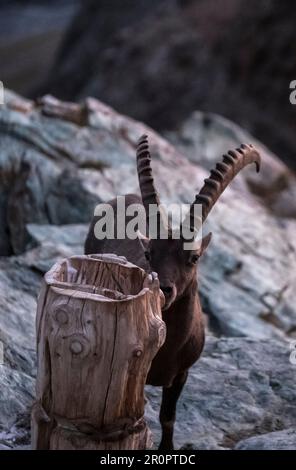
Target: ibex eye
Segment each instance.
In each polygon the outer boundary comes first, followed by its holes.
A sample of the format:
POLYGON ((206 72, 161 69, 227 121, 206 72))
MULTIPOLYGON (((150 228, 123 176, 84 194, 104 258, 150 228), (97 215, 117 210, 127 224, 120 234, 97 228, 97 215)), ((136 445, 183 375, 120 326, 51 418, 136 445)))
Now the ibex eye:
POLYGON ((149 262, 151 258, 150 256, 150 252, 149 251, 145 251, 145 257, 149 262))
POLYGON ((190 262, 195 264, 197 263, 199 259, 199 255, 195 254, 193 254, 192 256, 191 254, 190 262))

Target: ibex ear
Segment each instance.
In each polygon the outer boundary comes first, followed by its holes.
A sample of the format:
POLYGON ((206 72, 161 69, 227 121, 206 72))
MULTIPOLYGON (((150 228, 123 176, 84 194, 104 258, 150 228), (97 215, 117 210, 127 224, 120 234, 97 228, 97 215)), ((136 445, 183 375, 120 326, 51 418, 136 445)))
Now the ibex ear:
POLYGON ((141 240, 149 241, 149 237, 148 239, 142 232, 139 231, 141 230, 137 230, 136 235, 137 233, 137 238, 141 240))
POLYGON ((138 230, 137 231, 137 237, 140 243, 143 250, 144 251, 146 251, 149 243, 149 238, 148 238, 144 235, 138 230))
POLYGON ((212 236, 212 232, 209 233, 209 234, 204 237, 203 237, 201 245, 199 251, 199 256, 202 256, 203 252, 204 253, 208 246, 211 240, 212 236))

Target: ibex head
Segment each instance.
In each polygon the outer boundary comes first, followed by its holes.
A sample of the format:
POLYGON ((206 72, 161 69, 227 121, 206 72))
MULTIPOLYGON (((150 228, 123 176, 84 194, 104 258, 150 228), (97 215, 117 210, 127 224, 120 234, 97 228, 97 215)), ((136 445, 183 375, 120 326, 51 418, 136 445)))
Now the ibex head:
MULTIPOLYGON (((168 309, 174 301, 180 298, 191 289, 196 289, 197 263, 209 244, 211 237, 211 233, 204 237, 201 242, 199 247, 191 250, 184 249, 184 238, 174 239, 172 228, 168 226, 169 235, 167 239, 157 238, 145 241, 145 255, 149 262, 152 271, 157 271, 160 282, 160 286, 165 296, 166 301, 164 310, 168 309)), ((191 232, 196 235, 220 196, 235 176, 248 164, 255 163, 258 173, 260 169, 260 156, 257 150, 251 145, 242 144, 241 147, 224 155, 222 162, 217 163, 216 168, 211 171, 210 176, 205 182, 202 188, 191 205, 188 214, 183 222, 182 227, 190 227, 191 232), (196 204, 201 204, 202 218, 196 218, 194 208, 196 204)), ((152 173, 150 155, 147 136, 143 135, 139 141, 137 149, 137 168, 142 200, 146 212, 147 226, 149 228, 149 204, 157 205, 159 209, 158 214, 159 227, 168 223, 162 211, 158 194, 155 188, 152 173)))

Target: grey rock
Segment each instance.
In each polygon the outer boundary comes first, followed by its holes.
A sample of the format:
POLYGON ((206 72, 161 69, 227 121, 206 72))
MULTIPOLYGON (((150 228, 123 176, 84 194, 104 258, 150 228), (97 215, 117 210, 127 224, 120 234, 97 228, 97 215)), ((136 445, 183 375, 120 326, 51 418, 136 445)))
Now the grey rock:
POLYGON ((41 273, 46 273, 57 261, 75 255, 83 254, 84 250, 84 241, 86 237, 88 229, 88 225, 80 225, 70 224, 63 226, 27 224, 27 228, 28 232, 36 244, 37 246, 17 258, 18 261, 29 268, 33 268, 41 273))
POLYGON ((7 223, 5 223, 7 211, 7 207, 8 193, 5 188, 1 188, 3 189, 0 189, 0 220, 5 222, 0 224, 0 256, 13 254, 12 253, 12 249, 10 241, 10 235, 8 229, 7 223))
POLYGON ((50 222, 55 225, 59 225, 81 223, 88 223, 93 214, 94 208, 97 203, 101 202, 98 196, 87 191, 83 186, 83 181, 76 168, 70 171, 66 170, 60 174, 55 183, 47 195, 46 200, 47 211, 50 222))
POLYGON ((256 174, 252 168, 246 169, 235 180, 231 187, 237 189, 247 197, 254 194, 261 199, 265 206, 269 208, 273 214, 282 217, 296 217, 296 200, 295 196, 296 186, 296 179, 283 162, 264 145, 256 139, 248 132, 233 122, 221 116, 211 113, 204 113, 196 110, 175 132, 165 133, 171 143, 191 161, 209 170, 214 167, 217 161, 217 156, 237 147, 242 143, 252 143, 259 150, 262 157, 262 162, 260 174, 256 174))
POLYGON ((93 99, 88 99, 81 105, 76 105, 77 112, 83 111, 85 127, 69 121, 73 107, 46 97, 38 107, 7 91, 6 104, 1 110, 0 121, 6 138, 5 147, 10 153, 3 151, 0 162, 7 179, 8 204, 3 198, 1 210, 8 215, 10 239, 9 243, 17 253, 23 249, 34 248, 21 257, 24 263, 43 272, 60 256, 68 256, 73 251, 69 247, 69 239, 64 243, 56 237, 43 241, 43 248, 39 246, 28 228, 32 223, 45 224, 86 223, 97 203, 128 192, 138 192, 138 183, 135 168, 135 148, 138 137, 143 133, 149 133, 155 179, 163 202, 191 202, 208 171, 226 150, 235 147, 242 141, 250 141, 259 147, 263 157, 262 176, 255 174, 254 169, 246 169, 227 190, 211 214, 208 227, 214 232, 213 242, 200 265, 200 287, 205 311, 209 316, 210 327, 218 334, 241 336, 249 335, 260 338, 296 334, 295 296, 293 285, 295 281, 294 268, 296 259, 295 232, 295 218, 279 209, 280 201, 284 201, 288 190, 292 195, 296 187, 295 181, 286 166, 250 135, 233 123, 214 115, 207 116, 197 112, 170 138, 179 151, 144 125, 122 116, 107 106, 93 99), (17 192, 9 181, 9 175, 21 173, 21 147, 25 153, 24 161, 32 161, 28 178, 25 182, 24 191, 17 192), (288 176, 288 188, 276 191, 277 210, 264 195, 271 192, 271 186, 277 186, 278 177, 283 179, 288 176), (50 103, 51 117, 43 115, 50 103))
POLYGON ((87 232, 88 225, 80 224, 69 224, 62 226, 48 225, 28 224, 27 229, 29 233, 32 238, 37 244, 41 244, 47 242, 52 242, 52 244, 60 243, 65 245, 69 247, 73 247, 74 252, 77 248, 80 252, 82 246, 84 242, 84 238, 87 232))
POLYGON ((295 240, 296 220, 279 222, 258 205, 254 206, 248 205, 238 194, 233 198, 229 191, 220 202, 213 212, 208 229, 214 232, 213 240, 200 266, 200 289, 205 309, 218 334, 234 336, 248 336, 261 338, 280 335, 284 332, 289 335, 295 331, 296 319, 294 307, 295 283, 295 274, 293 267, 295 260, 295 240))
POLYGON ((278 431, 248 438, 239 442, 235 447, 236 450, 296 450, 296 428, 290 428, 282 431, 278 431))
POLYGON ((241 124, 269 146, 295 170, 295 138, 292 124, 295 120, 295 108, 289 101, 289 84, 295 75, 294 59, 295 55, 295 29, 291 13, 294 5, 292 0, 263 2, 236 0, 226 0, 221 8, 217 8, 217 2, 209 0, 149 0, 129 0, 122 9, 117 7, 117 0, 109 0, 105 3, 89 0, 82 3, 65 37, 49 81, 44 88, 62 99, 72 100, 85 96, 104 97, 105 101, 120 111, 147 123, 157 129, 177 129, 193 110, 215 111, 241 124))
MULTIPOLYGON (((0 251, 0 255, 19 254, 35 246, 25 225, 32 223, 65 225, 89 222, 92 215, 95 205, 109 198, 138 188, 135 166, 135 151, 137 140, 141 134, 149 132, 157 166, 164 168, 167 174, 177 164, 181 165, 182 157, 176 150, 144 125, 122 116, 96 100, 88 99, 79 108, 85 115, 85 127, 71 122, 71 104, 65 118, 61 117, 59 101, 54 107, 52 98, 45 99, 37 105, 7 90, 5 90, 5 104, 0 111, 0 130, 3 135, 0 140, 0 213, 2 217, 0 251), (48 105, 50 100, 51 116, 44 115, 48 105)), ((179 179, 186 179, 192 172, 192 165, 185 161, 179 179)), ((186 192, 172 181, 165 192, 175 192, 177 186, 180 196, 186 197, 186 192)), ((165 172, 159 179, 167 179, 165 172)), ((67 104, 62 108, 67 111, 67 104)))
POLYGON ((20 372, 11 370, 10 368, 0 364, 0 445, 2 449, 11 448, 16 448, 30 444, 30 409, 33 401, 34 393, 34 380, 29 376, 20 372))
MULTIPOLYGON (((296 336, 296 303, 295 280, 296 242, 295 238, 296 222, 293 213, 284 213, 267 196, 273 180, 278 204, 287 205, 286 195, 295 192, 295 179, 275 156, 234 124, 214 116, 205 133, 202 117, 196 114, 170 139, 176 147, 142 124, 120 115, 110 108, 93 99, 87 99, 80 105, 69 105, 50 99, 50 116, 45 114, 49 102, 34 104, 7 91, 5 106, 0 108, 0 196, 1 232, 0 253, 14 256, 0 257, 0 340, 4 345, 4 374, 0 381, 7 398, 7 383, 15 384, 10 403, 21 403, 19 419, 12 411, 10 421, 5 414, 1 426, 0 446, 22 448, 29 443, 28 420, 35 370, 35 322, 36 300, 42 276, 57 260, 82 252, 90 217, 96 204, 122 194, 139 191, 135 165, 135 147, 139 136, 144 133, 149 134, 155 179, 163 202, 191 202, 211 167, 224 152, 246 139, 258 145, 263 155, 263 177, 254 174, 254 169, 244 171, 225 193, 211 214, 205 230, 213 230, 213 240, 200 263, 199 286, 209 331, 222 339, 209 337, 203 357, 193 368, 180 402, 176 430, 176 446, 219 449, 233 448, 249 438, 291 428, 295 419, 295 367, 289 361, 289 341, 296 336), (277 184, 279 175, 288 182, 286 187, 277 184)), ((161 390, 148 387, 147 415, 157 441, 159 437, 158 410, 161 390)))
POLYGON ((224 154, 228 149, 235 148, 242 142, 252 142, 263 156, 260 175, 255 173, 253 168, 245 169, 233 182, 222 197, 212 213, 207 225, 209 230, 213 231, 213 240, 201 264, 200 287, 205 311, 209 313, 211 325, 216 333, 233 336, 251 336, 260 338, 281 335, 281 331, 294 335, 296 331, 296 316, 294 308, 294 293, 295 277, 293 266, 296 260, 295 231, 296 199, 292 196, 296 190, 296 180, 283 163, 264 146, 237 125, 217 115, 195 112, 180 128, 177 132, 167 135, 170 140, 190 161, 209 169, 214 167, 218 156, 224 154))
MULTIPOLYGON (((177 418, 175 428, 175 438, 176 448, 184 447, 198 449, 233 449, 237 443, 251 436, 290 428, 295 424, 296 412, 295 367, 289 361, 289 344, 271 340, 258 340, 246 338, 219 338, 207 337, 206 347, 201 359, 191 369, 188 381, 178 403, 177 418)), ((160 433, 160 427, 158 421, 160 390, 149 386, 145 388, 149 403, 146 409, 147 418, 154 435, 155 443, 159 443, 160 433)), ((296 449, 295 440, 292 448, 296 449)))
POLYGON ((28 233, 26 229, 26 224, 28 221, 42 224, 48 222, 45 210, 45 203, 44 184, 42 180, 42 172, 38 166, 23 160, 20 165, 18 175, 12 187, 9 195, 7 212, 8 226, 10 234, 10 241, 14 253, 19 254, 29 247, 31 241, 28 233))
POLYGON ((24 372, 28 375, 35 376, 35 327, 36 299, 40 286, 41 276, 17 262, 10 261, 9 259, 0 259, 0 341, 2 342, 4 351, 4 365, 11 368, 24 372))

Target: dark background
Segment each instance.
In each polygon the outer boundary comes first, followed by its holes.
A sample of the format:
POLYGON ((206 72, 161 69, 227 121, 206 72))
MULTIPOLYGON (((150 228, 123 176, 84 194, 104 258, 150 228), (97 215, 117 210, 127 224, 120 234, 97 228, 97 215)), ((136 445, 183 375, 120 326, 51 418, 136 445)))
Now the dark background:
POLYGON ((269 147, 295 171, 296 132, 295 127, 296 107, 289 103, 289 83, 296 78, 296 4, 290 0, 145 0, 94 0, 8 1, 2 0, 0 6, 0 77, 5 86, 34 99, 47 92, 65 100, 78 100, 91 94, 121 112, 141 120, 160 131, 175 129, 196 109, 218 113, 230 118, 248 130, 269 147))

